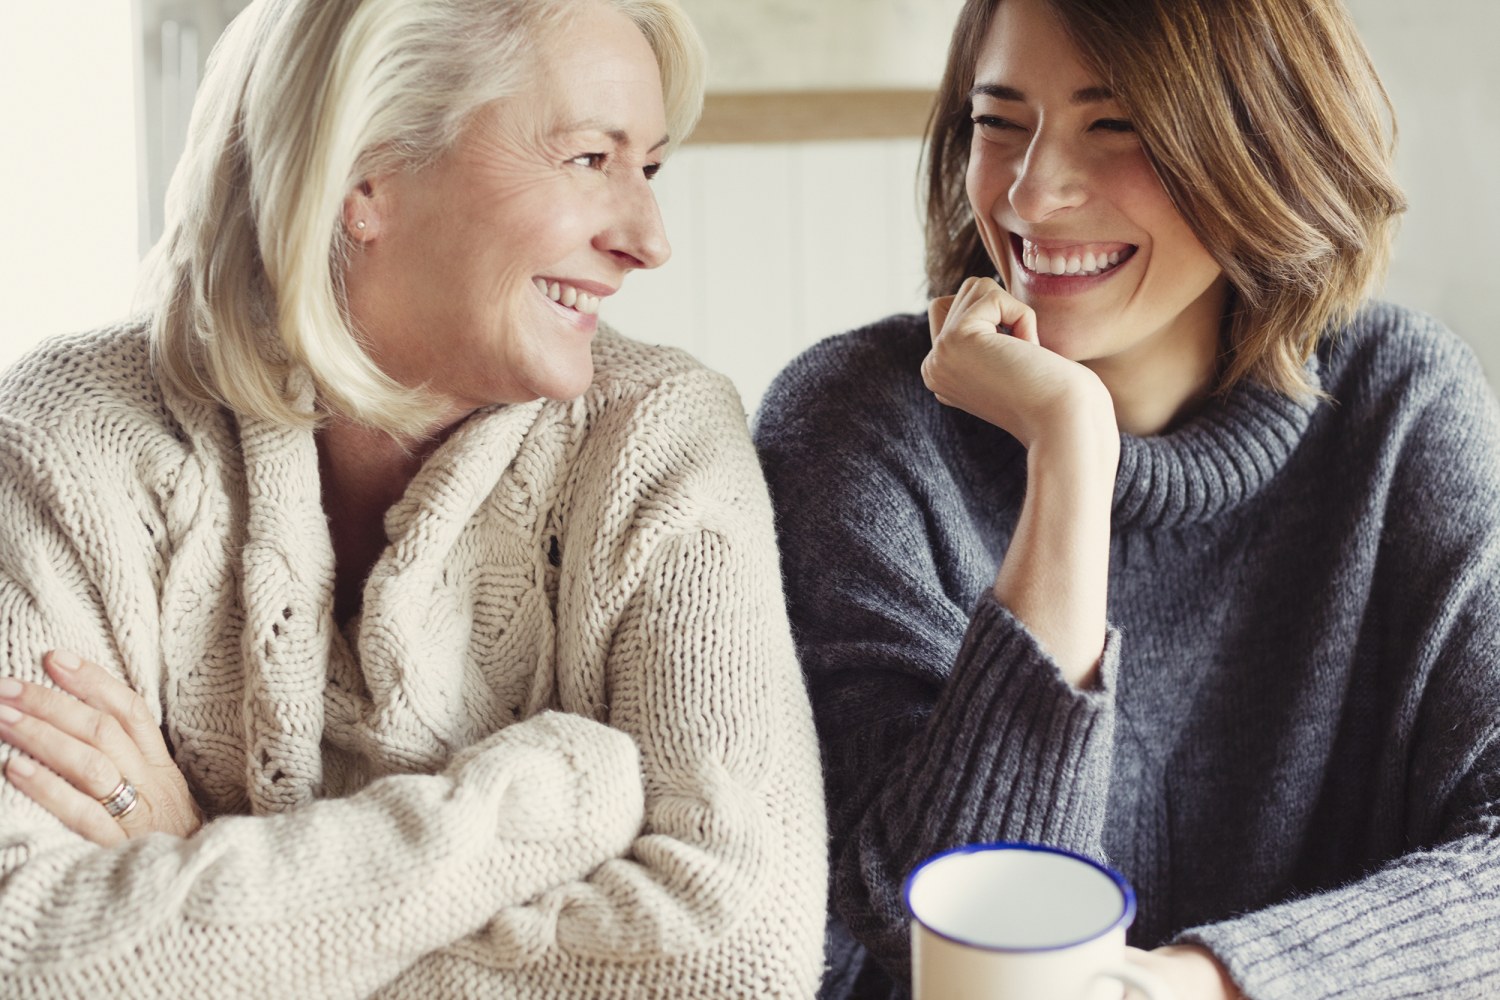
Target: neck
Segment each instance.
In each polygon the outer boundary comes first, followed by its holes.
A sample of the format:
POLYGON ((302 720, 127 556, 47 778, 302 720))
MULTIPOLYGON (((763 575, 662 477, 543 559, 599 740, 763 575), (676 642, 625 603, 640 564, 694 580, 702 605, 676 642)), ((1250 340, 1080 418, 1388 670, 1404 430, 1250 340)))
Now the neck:
POLYGON ((405 442, 378 430, 333 417, 317 433, 323 507, 328 519, 335 557, 335 615, 342 624, 358 610, 364 581, 387 544, 383 520, 388 509, 402 497, 414 476, 446 435, 405 442))
MULTIPOLYGON (((318 432, 317 438, 325 506, 332 497, 357 505, 379 505, 382 511, 400 498, 406 487, 439 442, 438 438, 409 441, 398 439, 387 433, 333 417, 318 432)), ((337 513, 337 508, 327 511, 331 515, 337 513)))
POLYGON ((1228 295, 1227 281, 1221 277, 1170 324, 1131 352, 1086 362, 1110 391, 1119 430, 1136 437, 1164 433, 1188 414, 1214 389, 1220 356, 1220 330, 1228 295))

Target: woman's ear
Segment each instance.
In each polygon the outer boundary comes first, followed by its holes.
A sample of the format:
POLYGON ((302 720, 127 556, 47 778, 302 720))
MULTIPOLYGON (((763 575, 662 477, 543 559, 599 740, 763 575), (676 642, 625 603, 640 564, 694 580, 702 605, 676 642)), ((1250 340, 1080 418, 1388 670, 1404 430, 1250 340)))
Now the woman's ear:
POLYGON ((344 200, 342 213, 345 232, 349 239, 357 244, 368 244, 380 236, 383 202, 372 180, 366 179, 359 182, 344 200))

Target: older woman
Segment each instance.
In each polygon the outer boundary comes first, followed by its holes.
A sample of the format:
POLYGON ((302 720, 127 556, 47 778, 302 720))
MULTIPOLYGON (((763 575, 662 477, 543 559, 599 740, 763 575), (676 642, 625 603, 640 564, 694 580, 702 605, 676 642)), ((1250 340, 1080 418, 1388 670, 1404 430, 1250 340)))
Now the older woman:
POLYGON ((48 343, 0 383, 0 754, 0 978, 5 996, 798 996, 812 993, 819 975, 824 875, 821 787, 811 720, 784 615, 769 505, 737 398, 727 382, 674 351, 644 347, 597 327, 600 307, 632 270, 660 265, 669 255, 649 181, 697 115, 702 80, 696 36, 670 0, 258 0, 232 26, 212 60, 157 251, 150 322, 48 343))
POLYGON ((1429 318, 1361 298, 1381 273, 1401 195, 1392 181, 1384 93, 1338 0, 968 0, 958 23, 927 146, 930 315, 895 317, 814 348, 785 371, 764 402, 757 433, 778 513, 793 619, 826 753, 838 946, 827 992, 876 996, 900 989, 909 968, 901 879, 926 856, 965 842, 1028 839, 1114 862, 1139 890, 1134 942, 1183 998, 1478 997, 1500 990, 1500 441, 1495 404, 1468 349, 1429 318))

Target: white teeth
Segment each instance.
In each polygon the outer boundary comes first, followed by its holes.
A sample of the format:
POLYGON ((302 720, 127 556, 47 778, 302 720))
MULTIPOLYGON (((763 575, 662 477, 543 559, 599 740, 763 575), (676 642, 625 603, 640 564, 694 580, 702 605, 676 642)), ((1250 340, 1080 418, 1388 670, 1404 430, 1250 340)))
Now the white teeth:
POLYGON ((584 314, 597 315, 601 301, 600 297, 573 287, 555 281, 549 282, 537 277, 533 282, 539 291, 553 301, 584 314))
POLYGON ((1088 250, 1073 257, 1059 251, 1050 257, 1029 241, 1022 239, 1022 263, 1028 269, 1038 274, 1088 277, 1101 274, 1118 265, 1127 252, 1118 250, 1108 252, 1088 250))

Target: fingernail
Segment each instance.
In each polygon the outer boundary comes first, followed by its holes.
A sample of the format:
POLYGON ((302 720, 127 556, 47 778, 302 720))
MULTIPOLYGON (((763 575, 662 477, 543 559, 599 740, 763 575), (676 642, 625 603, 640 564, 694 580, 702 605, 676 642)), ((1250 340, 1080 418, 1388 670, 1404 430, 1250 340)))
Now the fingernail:
POLYGON ((23 719, 23 714, 12 706, 0 704, 0 723, 9 724, 13 724, 23 719))
POLYGON ((81 664, 81 659, 74 653, 67 651, 53 651, 51 655, 51 662, 55 665, 63 669, 71 671, 77 669, 81 664))
POLYGON ((12 699, 19 696, 24 689, 20 682, 11 678, 4 678, 0 680, 0 698, 12 699))
POLYGON ((11 758, 8 765, 9 770, 22 777, 30 777, 36 773, 36 766, 30 761, 18 755, 11 758))

